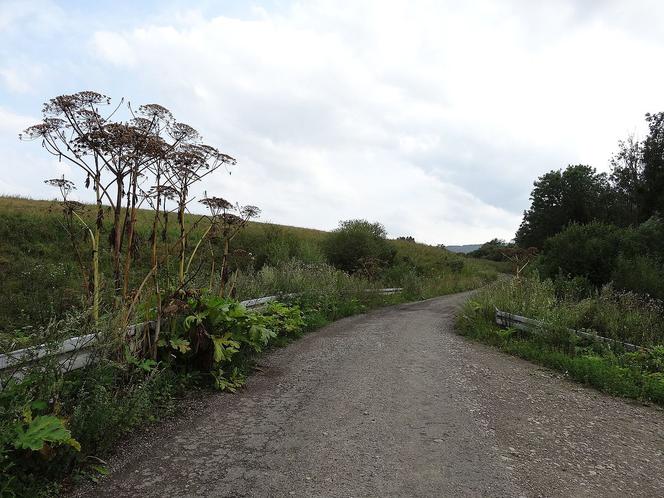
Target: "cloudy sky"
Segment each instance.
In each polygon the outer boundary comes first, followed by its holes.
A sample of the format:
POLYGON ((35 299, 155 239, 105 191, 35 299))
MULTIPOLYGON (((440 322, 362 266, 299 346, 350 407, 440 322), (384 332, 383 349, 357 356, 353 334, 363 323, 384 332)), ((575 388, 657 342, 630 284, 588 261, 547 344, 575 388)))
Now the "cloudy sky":
POLYGON ((630 133, 643 134, 643 114, 664 110, 664 1, 525 0, 451 1, 253 1, 174 0, 91 2, 84 0, 0 0, 0 193, 51 199, 54 195, 40 180, 64 173, 79 181, 76 171, 50 158, 37 143, 20 143, 16 137, 23 128, 40 120, 41 102, 60 94, 93 89, 117 99, 124 96, 135 105, 157 102, 171 109, 178 120, 194 125, 208 141, 239 160, 231 175, 220 171, 205 183, 209 193, 262 207, 264 221, 327 229, 333 228, 340 219, 363 218, 383 222, 392 236, 411 235, 423 242, 448 244, 482 242, 494 237, 513 238, 535 177, 571 163, 586 163, 605 171, 618 139, 630 133))

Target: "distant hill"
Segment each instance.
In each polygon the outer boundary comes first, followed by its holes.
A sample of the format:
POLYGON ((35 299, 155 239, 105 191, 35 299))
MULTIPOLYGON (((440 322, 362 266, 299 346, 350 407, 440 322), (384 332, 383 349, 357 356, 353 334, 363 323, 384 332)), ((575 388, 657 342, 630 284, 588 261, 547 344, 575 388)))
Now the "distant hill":
POLYGON ((465 245, 450 245, 444 247, 450 252, 467 254, 480 248, 482 244, 469 244, 465 245))

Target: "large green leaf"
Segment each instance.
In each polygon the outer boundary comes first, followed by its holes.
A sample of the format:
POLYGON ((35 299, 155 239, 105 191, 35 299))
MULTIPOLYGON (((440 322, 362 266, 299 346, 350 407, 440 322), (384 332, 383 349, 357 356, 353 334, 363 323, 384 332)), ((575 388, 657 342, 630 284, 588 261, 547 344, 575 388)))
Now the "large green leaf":
POLYGON ((46 442, 69 445, 78 451, 80 450, 80 444, 71 437, 71 433, 64 425, 62 420, 54 416, 44 415, 35 417, 25 428, 22 424, 16 427, 16 438, 13 445, 18 449, 27 449, 35 451, 42 450, 46 442))
POLYGON ((191 349, 190 347, 190 343, 188 340, 181 338, 174 338, 169 341, 172 348, 182 353, 186 353, 191 349))
POLYGON ((223 336, 219 337, 212 336, 212 340, 214 345, 214 361, 217 363, 229 360, 234 354, 238 352, 240 345, 237 341, 232 340, 229 332, 223 336))

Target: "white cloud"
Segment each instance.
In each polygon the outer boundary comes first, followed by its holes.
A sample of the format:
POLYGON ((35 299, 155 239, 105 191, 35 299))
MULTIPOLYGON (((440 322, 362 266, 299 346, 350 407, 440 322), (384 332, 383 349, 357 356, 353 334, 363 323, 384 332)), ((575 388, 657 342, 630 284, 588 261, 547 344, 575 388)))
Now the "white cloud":
POLYGON ((6 136, 13 134, 15 139, 18 137, 19 133, 27 127, 39 121, 39 119, 34 117, 22 115, 13 112, 0 106, 0 137, 5 138, 9 138, 6 136))
POLYGON ((2 174, 0 178, 0 194, 9 194, 50 198, 53 197, 53 192, 44 186, 43 180, 60 174, 57 163, 51 156, 46 155, 40 151, 38 144, 20 143, 18 139, 19 133, 29 126, 38 122, 38 118, 15 113, 0 106, 0 148, 3 152, 0 167, 2 174))
POLYGON ((23 21, 29 20, 28 30, 34 32, 42 32, 46 30, 57 30, 65 17, 62 9, 50 0, 2 0, 0 3, 0 33, 15 33, 18 27, 24 28, 23 21))
POLYGON ((0 68, 0 77, 6 87, 10 92, 22 94, 33 92, 34 90, 33 82, 41 80, 43 73, 43 69, 40 65, 27 63, 23 63, 10 66, 4 68, 0 68))
POLYGON ((93 34, 86 46, 96 57, 89 73, 104 75, 80 83, 85 89, 98 80, 109 95, 121 88, 133 102, 139 97, 169 106, 179 119, 197 126, 208 140, 239 159, 239 165, 230 178, 219 173, 209 180, 207 190, 238 201, 260 205, 267 220, 330 229, 342 218, 361 217, 383 221, 392 235, 412 235, 423 241, 451 244, 512 237, 534 179, 548 170, 583 161, 604 170, 617 140, 642 123, 643 113, 664 108, 664 67, 656 63, 664 43, 655 21, 664 17, 664 7, 652 2, 535 2, 517 0, 503 2, 379 1, 344 2, 320 1, 296 2, 277 12, 262 7, 250 9, 246 17, 208 16, 192 7, 180 12, 162 12, 128 30, 114 30, 111 23, 93 34))
POLYGON ((132 47, 128 40, 119 34, 106 31, 100 31, 93 34, 92 48, 98 55, 114 65, 121 65, 134 66, 136 59, 134 52, 135 47, 132 47))

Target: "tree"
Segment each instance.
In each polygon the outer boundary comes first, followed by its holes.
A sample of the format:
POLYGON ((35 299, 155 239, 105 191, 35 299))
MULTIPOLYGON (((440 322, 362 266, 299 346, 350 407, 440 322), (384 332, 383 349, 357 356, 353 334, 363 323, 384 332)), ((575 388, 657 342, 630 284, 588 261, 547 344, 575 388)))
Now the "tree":
POLYGON ((468 253, 469 257, 485 259, 496 261, 501 261, 505 260, 504 251, 507 248, 511 246, 501 239, 496 238, 483 244, 477 249, 468 253))
POLYGON ((658 213, 664 213, 664 112, 660 112, 655 114, 646 114, 646 122, 648 123, 649 133, 642 145, 643 171, 642 170, 643 182, 643 202, 641 216, 641 220, 644 221, 652 215, 658 213))
POLYGON ((610 179, 615 194, 617 211, 614 217, 613 222, 619 225, 636 225, 645 221, 654 215, 664 212, 664 112, 653 114, 646 114, 646 121, 650 130, 644 141, 638 141, 633 135, 624 140, 618 142, 619 151, 611 158, 612 173, 610 179))
POLYGON ((618 151, 612 157, 610 161, 611 169, 610 181, 614 192, 616 209, 613 218, 614 223, 624 226, 638 224, 643 212, 643 145, 632 135, 618 142, 618 151))
POLYGON ((614 203, 613 192, 605 173, 597 173, 595 169, 586 165, 570 165, 565 170, 552 171, 540 177, 534 184, 534 188, 530 196, 531 206, 524 214, 523 220, 517 232, 515 240, 519 246, 541 248, 545 240, 559 232, 569 223, 587 223, 593 221, 604 221, 610 218, 614 203))
POLYGON ((372 223, 365 220, 350 220, 340 222, 339 227, 330 233, 324 243, 324 249, 329 262, 336 267, 351 273, 365 269, 372 272, 379 268, 390 265, 394 259, 396 251, 386 240, 386 231, 383 225, 379 223, 372 223))

